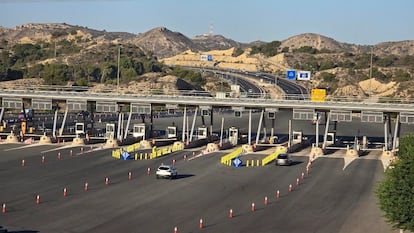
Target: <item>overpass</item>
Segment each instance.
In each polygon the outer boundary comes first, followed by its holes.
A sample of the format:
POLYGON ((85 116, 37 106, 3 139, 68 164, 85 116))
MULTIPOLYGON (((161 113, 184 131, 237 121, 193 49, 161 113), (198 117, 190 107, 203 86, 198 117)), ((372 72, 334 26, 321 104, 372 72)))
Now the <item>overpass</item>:
MULTIPOLYGON (((55 110, 55 117, 58 111, 57 105, 65 110, 65 117, 68 111, 76 111, 87 110, 92 106, 94 112, 118 112, 120 116, 124 112, 140 114, 151 114, 151 120, 154 106, 162 106, 166 109, 189 108, 201 109, 202 115, 213 115, 213 108, 230 108, 236 111, 245 111, 260 110, 269 113, 269 117, 279 110, 292 110, 293 114, 292 119, 299 120, 313 120, 319 125, 320 115, 325 114, 326 118, 325 139, 328 132, 329 122, 352 121, 352 117, 358 113, 362 122, 369 122, 384 123, 384 137, 386 142, 391 141, 391 118, 396 119, 394 137, 396 139, 401 123, 414 124, 414 100, 410 99, 380 98, 338 97, 328 96, 324 102, 312 102, 309 95, 283 95, 278 98, 271 98, 270 96, 261 94, 254 98, 244 98, 212 97, 203 93, 188 91, 171 92, 167 95, 148 93, 137 94, 93 93, 83 91, 63 90, 10 90, 2 89, 0 93, 0 97, 2 105, 0 113, 0 122, 6 109, 13 109, 32 108, 36 110, 55 110)), ((396 142, 397 140, 393 140, 393 150, 397 148, 396 142)), ((315 135, 319 135, 317 126, 315 135)), ((316 138, 316 145, 320 145, 316 138)), ((54 129, 56 124, 55 120, 54 129)))

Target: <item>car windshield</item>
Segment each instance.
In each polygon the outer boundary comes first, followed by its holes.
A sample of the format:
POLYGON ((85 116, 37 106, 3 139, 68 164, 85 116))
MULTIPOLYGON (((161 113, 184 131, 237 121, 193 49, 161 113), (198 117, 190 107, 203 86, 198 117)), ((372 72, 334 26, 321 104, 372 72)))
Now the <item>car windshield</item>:
POLYGON ((288 157, 288 155, 286 154, 281 154, 277 157, 280 159, 287 159, 288 157))

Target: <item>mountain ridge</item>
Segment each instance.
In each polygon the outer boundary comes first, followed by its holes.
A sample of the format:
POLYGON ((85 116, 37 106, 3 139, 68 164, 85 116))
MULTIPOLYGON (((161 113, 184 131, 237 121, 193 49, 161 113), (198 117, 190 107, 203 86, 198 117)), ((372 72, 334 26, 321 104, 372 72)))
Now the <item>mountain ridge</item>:
MULTIPOLYGON (((31 41, 42 40, 52 41, 60 36, 71 36, 79 39, 101 41, 112 43, 132 43, 145 50, 153 52, 156 56, 161 58, 170 57, 188 50, 208 51, 213 50, 224 50, 235 47, 247 48, 257 44, 266 43, 261 41, 255 41, 248 43, 242 43, 225 37, 221 35, 214 35, 208 34, 198 35, 193 38, 190 38, 179 32, 174 32, 163 26, 157 27, 142 33, 135 34, 126 32, 108 32, 105 30, 98 30, 76 25, 71 25, 64 23, 51 23, 39 24, 29 23, 10 28, 0 26, 0 38, 6 40, 10 43, 30 43, 31 41)), ((315 33, 304 33, 295 35, 281 41, 281 48, 286 47, 290 49, 294 49, 306 46, 310 46, 319 50, 327 50, 337 52, 369 52, 371 48, 375 48, 373 53, 407 55, 414 55, 414 40, 393 41, 383 42, 373 45, 361 45, 341 42, 329 37, 315 33)))

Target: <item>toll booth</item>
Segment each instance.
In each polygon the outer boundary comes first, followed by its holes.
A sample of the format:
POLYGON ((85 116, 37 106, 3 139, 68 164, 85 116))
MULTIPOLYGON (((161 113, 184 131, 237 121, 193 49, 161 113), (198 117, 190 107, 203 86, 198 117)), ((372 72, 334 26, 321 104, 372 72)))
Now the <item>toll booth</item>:
POLYGON ((145 139, 146 135, 146 128, 145 123, 140 123, 138 124, 134 124, 133 127, 133 137, 137 138, 142 137, 142 139, 145 139))
POLYGON ((298 144, 302 143, 303 134, 302 131, 293 131, 292 134, 292 144, 298 144))
POLYGON ((206 139, 207 137, 207 127, 199 127, 197 133, 197 139, 206 139))
POLYGON ((105 139, 114 139, 115 137, 115 124, 113 123, 107 123, 106 126, 105 139))
POLYGON ((177 138, 177 127, 175 126, 168 126, 166 130, 166 134, 167 138, 177 138))
POLYGON ((331 133, 327 133, 326 142, 325 140, 325 145, 328 146, 334 145, 336 141, 336 137, 335 133, 329 132, 331 133))
POLYGON ((75 126, 75 134, 76 136, 85 135, 85 127, 84 123, 76 123, 75 126))
POLYGON ((230 127, 232 128, 229 128, 229 142, 234 146, 238 144, 238 140, 239 136, 238 133, 238 129, 234 127, 230 127))

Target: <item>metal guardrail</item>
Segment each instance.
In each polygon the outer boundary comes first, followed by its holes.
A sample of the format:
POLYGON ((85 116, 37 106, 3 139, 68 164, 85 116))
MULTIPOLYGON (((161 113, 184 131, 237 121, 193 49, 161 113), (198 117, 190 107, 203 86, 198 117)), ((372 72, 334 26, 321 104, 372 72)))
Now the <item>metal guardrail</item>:
POLYGON ((210 93, 197 91, 171 91, 165 94, 163 90, 156 90, 144 91, 139 94, 118 94, 113 92, 103 93, 84 91, 86 92, 70 91, 21 90, 14 90, 0 89, 0 97, 59 99, 75 99, 94 101, 111 101, 139 103, 164 104, 199 105, 221 106, 226 107, 241 106, 251 108, 264 108, 268 107, 279 108, 309 108, 327 110, 331 109, 352 110, 380 111, 389 112, 414 112, 414 99, 407 98, 365 97, 343 96, 327 96, 324 102, 312 102, 309 95, 281 95, 275 98, 261 94, 255 97, 253 93, 245 96, 220 98, 212 97, 210 93))

